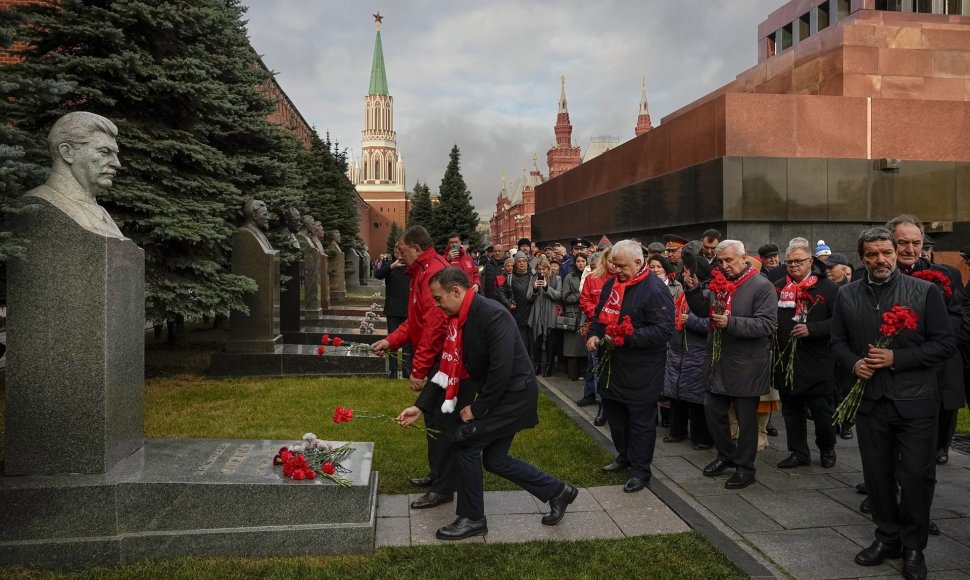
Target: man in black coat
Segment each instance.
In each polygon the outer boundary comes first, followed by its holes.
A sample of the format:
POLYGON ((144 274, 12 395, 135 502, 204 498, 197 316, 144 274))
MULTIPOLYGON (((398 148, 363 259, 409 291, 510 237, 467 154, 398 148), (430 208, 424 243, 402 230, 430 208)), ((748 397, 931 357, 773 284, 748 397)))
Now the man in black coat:
POLYGON ((807 243, 795 243, 787 248, 785 258, 788 275, 775 284, 778 294, 778 348, 782 355, 776 364, 773 381, 780 395, 790 456, 778 463, 777 467, 784 469, 810 465, 810 455, 807 436, 806 408, 811 412, 815 429, 815 441, 819 450, 821 466, 828 469, 835 465, 835 433, 831 418, 834 411, 835 367, 829 348, 830 327, 838 286, 827 278, 813 274, 811 248, 807 243))
POLYGON ((939 389, 936 379, 937 367, 954 353, 956 346, 942 294, 934 284, 902 274, 897 267, 897 243, 892 233, 885 228, 872 228, 862 233, 857 244, 866 271, 865 275, 840 289, 831 325, 831 348, 836 357, 860 379, 867 381, 857 419, 857 431, 865 481, 868 489, 876 540, 855 556, 855 563, 867 566, 879 565, 887 559, 903 557, 902 571, 906 578, 926 578, 926 563, 922 552, 927 544, 930 510, 935 485, 937 416, 939 405, 939 389), (917 329, 900 332, 887 348, 876 348, 883 314, 897 304, 912 309, 918 317, 917 329), (902 496, 897 500, 897 481, 902 496))
POLYGON ((499 300, 499 293, 501 290, 497 285, 497 276, 503 273, 506 254, 504 246, 500 244, 493 245, 490 251, 487 249, 487 254, 481 274, 482 288, 481 294, 487 298, 495 300, 499 300))
MULTIPOLYGON (((442 437, 451 437, 457 475, 460 481, 455 521, 437 530, 436 537, 442 540, 458 540, 487 533, 483 493, 483 468, 515 483, 549 505, 551 511, 540 520, 547 525, 556 525, 579 493, 574 487, 508 454, 515 433, 538 425, 538 386, 529 356, 512 317, 506 307, 470 292, 468 276, 458 268, 450 267, 435 274, 430 281, 431 292, 439 308, 449 316, 451 343, 446 339, 442 367, 448 386, 445 405, 452 398, 449 425, 442 425, 442 437), (451 352, 457 352, 462 364, 450 368, 445 365, 451 352), (453 394, 451 385, 456 382, 461 386, 453 394), (459 380, 451 381, 448 373, 454 374, 459 380)), ((405 409, 396 420, 405 428, 419 419, 422 414, 432 413, 438 400, 427 387, 419 396, 414 406, 405 409)))
POLYGON ((620 323, 626 316, 630 317, 634 329, 621 346, 612 346, 606 369, 599 376, 605 414, 618 455, 603 471, 617 472, 630 468, 630 477, 623 490, 631 493, 643 489, 649 481, 656 437, 657 402, 663 390, 667 343, 672 336, 674 325, 674 304, 666 285, 646 268, 640 244, 631 240, 623 240, 613 247, 612 261, 618 275, 605 283, 590 326, 587 347, 591 353, 600 348, 600 342, 613 342, 606 332, 608 323, 620 323))
MULTIPOLYGON (((385 291, 384 314, 386 318, 388 335, 393 332, 407 319, 410 280, 405 273, 407 266, 395 246, 394 261, 384 261, 375 273, 376 278, 384 281, 385 291)), ((410 368, 412 348, 409 342, 401 350, 400 357, 395 353, 389 353, 389 378, 397 378, 399 357, 404 377, 410 377, 410 368)))

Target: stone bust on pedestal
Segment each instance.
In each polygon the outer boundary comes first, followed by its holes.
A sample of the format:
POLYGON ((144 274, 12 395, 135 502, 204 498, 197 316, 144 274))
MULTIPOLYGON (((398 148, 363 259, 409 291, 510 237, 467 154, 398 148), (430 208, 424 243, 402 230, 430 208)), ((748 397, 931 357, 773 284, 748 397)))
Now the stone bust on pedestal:
POLYGON ((119 150, 116 140, 118 130, 114 123, 103 117, 89 112, 71 112, 57 120, 47 136, 53 163, 50 175, 46 183, 28 192, 25 197, 36 197, 47 201, 62 211, 84 229, 96 234, 116 238, 125 238, 105 208, 97 204, 96 195, 111 187, 116 172, 121 166, 118 157, 119 150))
POLYGON ((228 352, 273 352, 281 342, 280 329, 280 262, 279 251, 275 250, 263 231, 268 227, 269 212, 265 203, 261 200, 251 199, 244 204, 244 221, 233 238, 232 273, 252 278, 257 284, 256 292, 247 296, 245 301, 249 314, 234 310, 230 313, 230 323, 226 346, 228 352))

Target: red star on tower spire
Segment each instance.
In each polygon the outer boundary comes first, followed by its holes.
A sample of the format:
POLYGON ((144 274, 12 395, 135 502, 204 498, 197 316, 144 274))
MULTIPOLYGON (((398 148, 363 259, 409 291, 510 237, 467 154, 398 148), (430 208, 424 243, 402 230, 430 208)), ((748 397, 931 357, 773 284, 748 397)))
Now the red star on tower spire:
POLYGON ((371 15, 374 17, 376 25, 378 30, 380 30, 383 17, 380 13, 379 11, 376 13, 371 15))

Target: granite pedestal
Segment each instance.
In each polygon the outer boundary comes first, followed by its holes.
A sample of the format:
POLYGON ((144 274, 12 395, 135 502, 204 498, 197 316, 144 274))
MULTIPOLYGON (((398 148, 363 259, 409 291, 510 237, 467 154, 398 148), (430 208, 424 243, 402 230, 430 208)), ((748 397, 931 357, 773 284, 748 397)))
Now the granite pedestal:
POLYGON ((249 353, 217 352, 212 355, 209 370, 209 376, 287 376, 294 375, 345 376, 384 376, 387 372, 387 360, 367 353, 353 352, 347 347, 339 347, 327 346, 325 355, 317 355, 318 337, 316 344, 284 344, 272 353, 249 353))
POLYGON ((282 289, 280 297, 280 332, 291 331, 300 329, 303 306, 302 294, 303 282, 303 268, 301 262, 296 262, 285 268, 284 273, 288 278, 282 289))
POLYGON ((18 227, 23 227, 28 240, 26 259, 9 261, 5 434, 5 471, 9 476, 54 473, 102 473, 142 446, 144 417, 143 408, 144 360, 144 252, 130 240, 103 236, 89 231, 45 200, 37 200, 36 211, 22 214, 18 227), (50 452, 50 445, 65 446, 70 452, 50 452), (38 450, 43 450, 43 459, 37 460, 38 450))
POLYGON ((346 274, 345 255, 336 243, 332 243, 327 249, 328 263, 329 293, 331 303, 335 302, 339 302, 346 297, 346 274))
POLYGON ((339 328, 359 328, 362 321, 367 321, 374 324, 375 329, 386 329, 387 326, 386 319, 381 317, 369 320, 362 316, 356 316, 332 315, 328 314, 318 319, 304 319, 304 326, 315 326, 339 328))
POLYGON ((227 350, 235 352, 274 352, 282 340, 280 333, 280 253, 273 248, 264 233, 250 223, 239 228, 233 238, 232 273, 249 277, 257 283, 257 291, 247 296, 244 302, 249 310, 248 314, 235 310, 231 311, 227 350))
POLYGON ((374 544, 377 473, 372 471, 373 443, 352 443, 355 450, 343 463, 353 484, 344 488, 324 478, 308 481, 287 480, 271 460, 280 447, 293 441, 186 439, 146 440, 144 447, 103 474, 0 477, 0 563, 53 568, 76 568, 129 564, 146 558, 156 560, 185 556, 208 557, 242 556, 247 557, 319 555, 372 552, 374 544))
POLYGON ((363 334, 359 328, 323 327, 305 326, 298 332, 283 332, 283 340, 285 344, 314 345, 320 345, 323 334, 328 334, 331 339, 338 337, 345 342, 372 344, 387 337, 386 329, 375 329, 375 334, 363 334))

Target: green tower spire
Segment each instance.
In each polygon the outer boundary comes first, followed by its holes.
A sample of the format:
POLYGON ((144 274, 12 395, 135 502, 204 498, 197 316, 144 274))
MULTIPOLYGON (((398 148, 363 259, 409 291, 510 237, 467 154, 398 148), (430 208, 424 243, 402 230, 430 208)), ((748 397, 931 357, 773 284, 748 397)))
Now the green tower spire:
POLYGON ((374 15, 377 30, 375 42, 372 69, 368 94, 371 95, 389 95, 388 90, 381 38, 381 21, 383 18, 379 12, 374 15))

